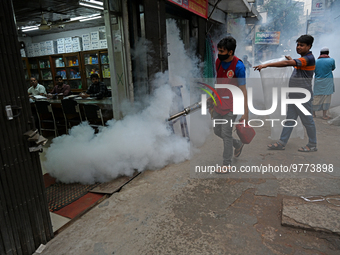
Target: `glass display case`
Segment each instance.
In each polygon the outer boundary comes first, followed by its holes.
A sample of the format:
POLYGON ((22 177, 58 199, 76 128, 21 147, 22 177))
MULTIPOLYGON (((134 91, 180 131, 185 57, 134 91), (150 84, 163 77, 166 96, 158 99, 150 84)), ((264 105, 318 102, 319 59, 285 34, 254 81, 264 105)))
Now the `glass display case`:
POLYGON ((56 84, 55 77, 58 75, 62 76, 64 83, 70 85, 73 92, 77 93, 81 91, 86 91, 91 84, 90 75, 94 73, 98 74, 101 82, 103 82, 110 90, 110 77, 111 79, 110 66, 107 50, 92 50, 94 51, 79 52, 36 57, 22 59, 26 78, 29 85, 29 80, 31 76, 36 77, 40 84, 44 85, 49 92, 56 84))
POLYGON ((49 59, 43 59, 39 60, 39 68, 42 69, 51 68, 49 59))
POLYGON ((42 85, 44 85, 47 91, 51 91, 53 89, 54 85, 53 77, 52 72, 50 61, 50 58, 48 57, 42 57, 38 58, 38 61, 40 73, 40 81, 42 85))
POLYGON ((98 52, 95 52, 91 53, 87 53, 83 54, 84 62, 85 74, 86 80, 86 84, 88 88, 91 84, 91 80, 90 78, 91 74, 96 73, 100 76, 101 76, 100 72, 99 63, 99 56, 98 52))
POLYGON ((66 54, 64 58, 65 59, 66 67, 66 74, 68 82, 69 86, 70 84, 71 89, 82 89, 82 83, 81 78, 82 80, 81 73, 81 67, 78 53, 74 53, 76 54, 66 54))
POLYGON ((98 74, 101 82, 103 82, 110 90, 110 76, 111 78, 108 54, 107 50, 92 50, 94 51, 89 51, 83 52, 81 57, 83 62, 85 77, 84 76, 85 80, 83 78, 83 82, 86 83, 86 88, 88 88, 91 84, 92 83, 90 78, 91 74, 96 73, 98 74))
POLYGON ((101 73, 102 81, 110 90, 111 86, 110 79, 111 78, 109 62, 108 53, 106 52, 100 52, 100 57, 101 69, 101 73))
POLYGON ((60 75, 65 80, 69 79, 67 78, 65 62, 64 57, 61 55, 57 55, 59 56, 54 56, 52 57, 52 61, 54 65, 55 69, 55 75, 58 76, 60 75))
POLYGON ((30 71, 30 75, 31 77, 35 77, 39 82, 40 80, 40 78, 38 64, 37 59, 33 58, 29 58, 31 59, 28 59, 28 66, 30 71))
POLYGON ((52 71, 50 70, 41 70, 41 74, 42 80, 53 80, 52 73, 52 71))

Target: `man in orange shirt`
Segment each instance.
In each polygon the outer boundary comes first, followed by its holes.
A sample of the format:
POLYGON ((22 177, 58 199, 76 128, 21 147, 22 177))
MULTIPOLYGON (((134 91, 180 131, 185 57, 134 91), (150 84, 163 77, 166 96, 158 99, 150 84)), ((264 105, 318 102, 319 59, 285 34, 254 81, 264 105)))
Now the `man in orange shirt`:
MULTIPOLYGON (((297 87, 306 89, 313 95, 312 83, 315 67, 315 58, 310 50, 312 46, 314 39, 311 35, 302 35, 297 40, 296 52, 302 57, 294 59, 286 55, 287 60, 259 65, 254 67, 254 70, 260 70, 269 67, 280 67, 293 66, 294 70, 289 81, 289 87, 297 87)), ((307 102, 302 104, 310 113, 310 115, 306 115, 294 104, 289 104, 286 119, 289 120, 296 120, 299 116, 302 122, 302 123, 306 129, 309 140, 308 144, 298 149, 301 152, 312 152, 317 151, 316 129, 312 114, 312 104, 313 96, 311 99, 307 102)), ((272 144, 268 145, 268 149, 275 150, 284 150, 295 124, 295 121, 286 121, 279 141, 272 144)), ((299 93, 289 93, 289 99, 305 98, 305 94, 299 93)))

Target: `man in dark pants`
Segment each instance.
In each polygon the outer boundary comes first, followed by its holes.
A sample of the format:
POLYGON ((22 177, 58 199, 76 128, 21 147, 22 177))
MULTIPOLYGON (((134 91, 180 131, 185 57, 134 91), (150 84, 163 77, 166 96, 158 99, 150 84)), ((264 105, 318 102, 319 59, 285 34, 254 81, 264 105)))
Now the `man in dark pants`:
MULTIPOLYGON (((312 46, 314 39, 311 35, 302 35, 295 41, 297 42, 296 51, 301 57, 297 59, 293 59, 289 56, 286 56, 287 60, 259 65, 254 67, 254 70, 260 70, 269 67, 280 67, 293 66, 294 70, 289 81, 289 87, 302 88, 307 89, 313 96, 312 87, 312 81, 315 68, 315 58, 310 50, 312 46)), ((289 104, 286 119, 291 119, 296 120, 299 116, 302 122, 302 123, 306 129, 309 140, 308 144, 298 149, 301 152, 310 152, 317 151, 316 127, 312 115, 312 104, 313 97, 307 102, 302 104, 311 115, 306 115, 294 104, 289 104)), ((269 145, 268 148, 272 150, 284 150, 295 124, 295 121, 286 121, 279 141, 269 145)), ((289 93, 289 98, 293 99, 304 98, 306 94, 300 93, 289 93)))
MULTIPOLYGON (((220 84, 229 84, 237 86, 242 90, 244 97, 244 106, 245 112, 239 121, 244 121, 248 122, 248 110, 247 99, 245 67, 242 61, 234 55, 236 47, 236 41, 233 37, 229 36, 220 41, 217 46, 218 50, 218 58, 216 61, 217 83, 220 84)), ((232 132, 233 126, 230 124, 235 121, 237 115, 233 115, 233 97, 229 89, 216 89, 221 99, 222 104, 218 101, 216 106, 214 107, 212 115, 214 119, 224 119, 228 121, 227 124, 219 124, 214 127, 214 133, 218 136, 223 139, 224 148, 223 155, 223 167, 215 173, 226 173, 230 172, 233 152, 233 147, 235 148, 234 155, 236 157, 240 156, 243 146, 241 141, 232 137, 232 132)))
POLYGON ((107 96, 107 92, 108 92, 106 85, 102 82, 99 81, 99 75, 95 73, 93 74, 90 76, 92 83, 84 95, 84 93, 82 93, 79 95, 83 98, 94 97, 98 99, 102 99, 102 98, 107 96))

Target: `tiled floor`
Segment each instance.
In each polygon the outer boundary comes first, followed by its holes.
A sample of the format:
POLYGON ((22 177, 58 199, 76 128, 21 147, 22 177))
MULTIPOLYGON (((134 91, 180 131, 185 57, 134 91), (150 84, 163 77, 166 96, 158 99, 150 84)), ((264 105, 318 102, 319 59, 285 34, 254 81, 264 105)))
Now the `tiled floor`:
MULTIPOLYGON (((53 232, 57 231, 59 229, 70 221, 71 219, 64 217, 52 212, 50 212, 51 222, 52 220, 52 226, 53 232)), ((46 159, 45 154, 46 154, 46 150, 50 145, 54 137, 45 137, 48 138, 48 142, 43 146, 43 151, 44 152, 40 153, 40 158, 42 170, 43 175, 47 173, 46 169, 44 168, 44 164, 43 164, 46 159)), ((45 188, 53 183, 52 178, 44 178, 45 184, 45 188)))
MULTIPOLYGON (((72 203, 59 210, 54 212, 50 212, 51 219, 52 223, 53 232, 56 232, 58 230, 74 218, 75 218, 85 212, 91 207, 103 198, 104 194, 91 193, 89 192, 84 196, 72 203)), ((44 146, 43 152, 40 154, 40 158, 42 170, 44 177, 45 187, 49 187, 51 185, 55 183, 55 179, 48 174, 48 169, 44 169, 44 162, 46 159, 46 152, 48 148, 52 142, 53 137, 48 137, 48 142, 44 146)))

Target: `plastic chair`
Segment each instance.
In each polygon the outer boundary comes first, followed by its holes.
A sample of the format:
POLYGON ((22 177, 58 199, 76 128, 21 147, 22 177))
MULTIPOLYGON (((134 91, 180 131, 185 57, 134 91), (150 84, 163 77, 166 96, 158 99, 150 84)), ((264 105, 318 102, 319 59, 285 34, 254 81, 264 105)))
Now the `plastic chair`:
POLYGON ((39 122, 40 133, 42 136, 42 131, 54 131, 55 133, 55 137, 59 136, 58 135, 57 123, 56 122, 52 108, 51 103, 47 101, 36 101, 35 103, 35 107, 36 109, 39 122), (43 128, 42 125, 44 123, 48 123, 53 124, 53 128, 43 128))
POLYGON ((72 127, 81 123, 82 121, 81 112, 80 114, 79 104, 75 101, 71 99, 62 99, 61 102, 63 113, 65 119, 66 127, 66 131, 68 135, 68 130, 72 127))
POLYGON ((102 114, 101 110, 98 105, 94 104, 84 104, 83 107, 86 120, 88 121, 90 126, 97 128, 100 126, 105 126, 104 123, 102 114), (98 123, 100 124, 102 125, 98 125, 98 123))

